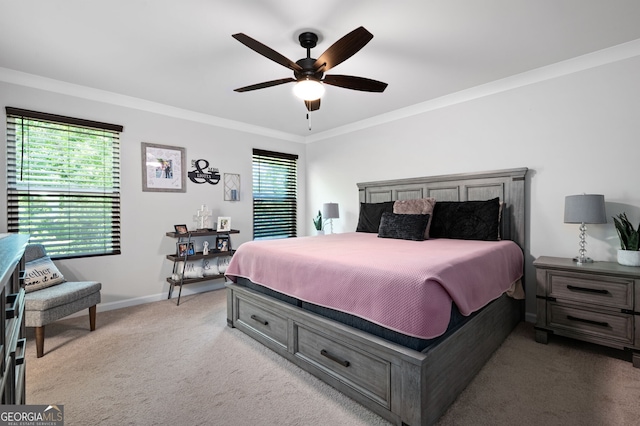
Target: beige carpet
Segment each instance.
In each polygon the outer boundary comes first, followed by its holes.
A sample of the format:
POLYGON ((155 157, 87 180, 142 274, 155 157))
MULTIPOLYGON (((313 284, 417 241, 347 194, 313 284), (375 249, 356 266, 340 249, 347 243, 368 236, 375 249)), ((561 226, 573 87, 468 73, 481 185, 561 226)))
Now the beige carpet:
MULTIPOLYGON (((99 312, 96 332, 88 332, 88 318, 72 318, 47 326, 44 358, 36 359, 32 332, 28 332, 27 359, 27 404, 64 404, 66 425, 385 425, 387 422, 236 330, 226 327, 226 298, 224 290, 183 297, 180 307, 173 301, 164 301, 108 312, 99 312)), ((521 323, 440 421, 439 425, 640 425, 640 369, 633 369, 627 354, 567 339, 551 338, 549 346, 534 343, 532 324, 521 323)))

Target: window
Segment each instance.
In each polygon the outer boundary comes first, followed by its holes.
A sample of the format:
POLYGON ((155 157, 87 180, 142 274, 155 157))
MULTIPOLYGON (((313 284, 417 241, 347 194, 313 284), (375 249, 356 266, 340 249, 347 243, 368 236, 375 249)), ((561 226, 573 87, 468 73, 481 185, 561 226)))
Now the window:
POLYGON ((120 254, 120 177, 119 134, 124 129, 120 126, 7 107, 7 215, 9 232, 27 233, 31 235, 30 242, 44 244, 50 257, 65 258, 120 254))
POLYGON ((253 149, 253 207, 254 239, 266 239, 296 237, 297 232, 297 155, 287 154, 253 149))

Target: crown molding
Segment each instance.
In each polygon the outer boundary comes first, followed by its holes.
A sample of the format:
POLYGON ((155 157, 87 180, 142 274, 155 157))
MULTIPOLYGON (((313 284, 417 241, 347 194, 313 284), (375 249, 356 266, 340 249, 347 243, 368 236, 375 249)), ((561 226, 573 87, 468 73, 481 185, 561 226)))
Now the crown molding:
POLYGON ((302 136, 214 116, 133 97, 70 83, 0 67, 0 81, 111 104, 219 127, 297 143, 312 143, 425 113, 442 108, 503 92, 619 61, 640 56, 640 38, 632 41, 570 59, 437 98, 336 128, 308 136, 302 136))
POLYGON ((533 84, 604 65, 635 57, 640 56, 640 38, 632 41, 532 70, 440 97, 353 123, 305 137, 305 143, 311 143, 346 134, 413 116, 465 102, 533 84))
POLYGON ((0 67, 0 80, 9 83, 76 97, 154 113, 162 115, 239 131, 293 142, 304 143, 304 136, 297 135, 214 116, 133 97, 71 83, 0 67))

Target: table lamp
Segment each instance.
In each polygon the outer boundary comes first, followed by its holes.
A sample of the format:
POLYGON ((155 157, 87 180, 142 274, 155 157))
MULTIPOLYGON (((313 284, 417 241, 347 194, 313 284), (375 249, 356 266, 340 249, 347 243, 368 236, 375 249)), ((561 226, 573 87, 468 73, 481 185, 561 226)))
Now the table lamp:
POLYGON ((580 195, 571 195, 565 197, 564 223, 580 223, 579 250, 579 255, 573 259, 579 264, 594 262, 586 256, 586 224, 600 224, 607 223, 605 207, 604 195, 592 194, 584 194, 580 195))
POLYGON ((332 220, 335 218, 339 218, 339 205, 336 203, 324 203, 322 209, 322 215, 326 222, 328 220, 330 224, 330 228, 331 232, 329 233, 333 233, 333 229, 332 220))

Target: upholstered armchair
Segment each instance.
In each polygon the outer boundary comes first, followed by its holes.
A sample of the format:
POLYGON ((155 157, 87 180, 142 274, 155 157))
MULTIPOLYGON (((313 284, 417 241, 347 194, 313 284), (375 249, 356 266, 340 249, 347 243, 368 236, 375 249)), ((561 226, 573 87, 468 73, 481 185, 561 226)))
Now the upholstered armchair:
POLYGON ((35 327, 35 334, 37 355, 38 359, 44 355, 44 348, 45 326, 57 320, 85 309, 89 308, 90 331, 94 331, 96 324, 96 306, 101 300, 101 283, 94 281, 73 282, 66 281, 55 265, 47 255, 44 246, 40 244, 29 244, 25 251, 25 323, 26 327, 35 327))

